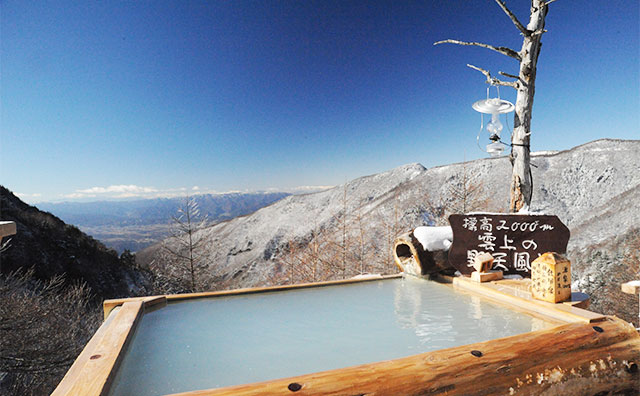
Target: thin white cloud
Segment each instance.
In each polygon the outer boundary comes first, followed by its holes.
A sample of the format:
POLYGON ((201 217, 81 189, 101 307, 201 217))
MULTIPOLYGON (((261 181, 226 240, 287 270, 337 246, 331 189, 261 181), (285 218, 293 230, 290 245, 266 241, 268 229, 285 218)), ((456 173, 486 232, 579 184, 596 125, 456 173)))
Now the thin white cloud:
POLYGON ((99 186, 76 190, 72 193, 60 195, 65 199, 80 200, 89 198, 108 199, 155 198, 181 196, 183 189, 176 189, 160 190, 154 187, 131 185, 123 185, 99 186))
POLYGON ((330 186, 302 186, 294 187, 289 191, 311 192, 320 191, 330 189, 334 187, 336 187, 332 185, 328 185, 330 186))
POLYGON ((97 195, 95 194, 80 193, 76 192, 77 193, 72 193, 63 195, 64 198, 74 199, 91 198, 97 197, 97 195))
POLYGON ((112 193, 117 194, 129 194, 133 195, 142 194, 153 193, 159 191, 154 188, 150 187, 144 187, 133 185, 113 185, 106 187, 94 187, 87 189, 77 190, 76 193, 87 194, 108 194, 112 193))
MULTIPOLYGON (((123 199, 142 199, 183 197, 188 194, 200 195, 205 194, 220 195, 236 193, 246 193, 257 192, 257 190, 232 190, 221 192, 198 186, 194 186, 190 188, 181 187, 166 189, 160 189, 150 186, 122 185, 96 186, 77 190, 68 194, 60 194, 61 199, 74 200, 100 200, 123 199)), ((325 190, 334 186, 299 186, 290 188, 270 188, 261 191, 272 192, 283 192, 295 194, 310 193, 325 190)), ((18 194, 21 198, 30 196, 34 198, 41 194, 18 194)))
POLYGON ((284 192, 294 194, 294 195, 299 194, 304 194, 323 191, 332 188, 336 186, 323 186, 317 185, 319 186, 299 186, 287 188, 269 188, 265 191, 272 192, 284 192))

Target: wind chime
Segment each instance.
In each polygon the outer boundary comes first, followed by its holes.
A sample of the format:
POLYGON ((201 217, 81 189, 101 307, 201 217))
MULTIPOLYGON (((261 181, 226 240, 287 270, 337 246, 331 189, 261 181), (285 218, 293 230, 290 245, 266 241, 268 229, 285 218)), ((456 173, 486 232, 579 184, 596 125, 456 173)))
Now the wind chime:
MULTIPOLYGON (((515 106, 510 102, 500 98, 499 87, 496 85, 497 97, 493 98, 489 98, 491 85, 487 89, 487 98, 473 103, 472 108, 481 113, 481 123, 480 130, 477 137, 477 143, 481 150, 485 151, 492 157, 499 157, 505 149, 507 145, 501 141, 501 133, 503 129, 503 125, 500 121, 500 114, 505 114, 512 112, 515 110, 515 106), (490 143, 486 145, 486 150, 481 147, 479 141, 483 129, 489 133, 489 139, 490 143), (491 115, 491 119, 485 126, 484 123, 484 114, 491 115)), ((505 115, 505 119, 508 126, 508 121, 505 115)))

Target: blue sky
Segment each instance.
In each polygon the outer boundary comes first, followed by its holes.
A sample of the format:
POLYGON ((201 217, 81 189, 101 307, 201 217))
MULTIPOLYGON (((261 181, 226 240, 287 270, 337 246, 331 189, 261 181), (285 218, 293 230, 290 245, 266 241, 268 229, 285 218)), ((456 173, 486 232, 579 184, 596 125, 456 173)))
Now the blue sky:
MULTIPOLYGON (((0 182, 30 202, 180 194, 196 191, 262 190, 339 184, 356 177, 383 171, 415 161, 429 167, 485 157, 475 144, 480 118, 470 105, 487 94, 483 75, 466 67, 467 62, 489 70, 517 73, 517 61, 485 49, 450 45, 432 46, 435 41, 450 38, 521 48, 521 35, 493 0, 412 1, 22 1, 4 0, 1 4, 1 91, 0 182)), ((640 139, 640 3, 626 0, 591 1, 559 0, 550 5, 539 63, 531 139, 532 150, 562 150, 600 138, 640 139)), ((525 25, 528 20, 529 0, 507 0, 508 5, 525 25)), ((502 97, 515 103, 515 90, 501 88, 502 97)))

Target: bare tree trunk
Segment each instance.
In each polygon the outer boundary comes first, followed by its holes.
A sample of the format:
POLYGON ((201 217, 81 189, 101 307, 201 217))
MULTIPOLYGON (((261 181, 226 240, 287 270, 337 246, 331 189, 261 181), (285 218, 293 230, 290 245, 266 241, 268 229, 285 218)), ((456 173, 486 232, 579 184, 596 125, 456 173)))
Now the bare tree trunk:
POLYGON ((434 45, 446 43, 469 46, 476 46, 489 49, 520 61, 519 76, 498 72, 503 76, 516 79, 516 81, 506 82, 493 77, 488 71, 472 65, 468 66, 483 73, 486 77, 489 84, 496 85, 509 86, 517 90, 514 120, 514 130, 512 136, 512 150, 510 158, 513 167, 510 194, 510 211, 515 212, 530 205, 532 196, 533 186, 530 164, 530 144, 532 109, 535 90, 536 66, 541 47, 541 37, 544 33, 545 19, 548 9, 548 5, 557 0, 531 0, 530 20, 526 28, 507 7, 503 0, 494 0, 510 19, 523 36, 523 45, 519 52, 506 47, 499 47, 487 44, 475 42, 467 42, 449 39, 436 42, 434 45))
MULTIPOLYGON (((188 235, 189 265, 190 270, 191 286, 192 290, 196 290, 195 274, 194 263, 194 257, 193 232, 192 221, 191 217, 193 213, 189 208, 186 212, 187 221, 188 229, 188 235)), ((189 199, 187 196, 187 200, 189 199)))
POLYGON ((521 57, 514 120, 514 128, 512 136, 512 150, 510 158, 513 167, 510 193, 510 212, 516 212, 530 204, 532 195, 532 181, 530 163, 530 141, 532 112, 535 89, 535 81, 537 69, 537 62, 541 47, 541 38, 544 31, 545 19, 547 8, 546 2, 542 0, 532 0, 530 19, 526 29, 534 33, 524 37, 522 48, 520 52, 521 57))

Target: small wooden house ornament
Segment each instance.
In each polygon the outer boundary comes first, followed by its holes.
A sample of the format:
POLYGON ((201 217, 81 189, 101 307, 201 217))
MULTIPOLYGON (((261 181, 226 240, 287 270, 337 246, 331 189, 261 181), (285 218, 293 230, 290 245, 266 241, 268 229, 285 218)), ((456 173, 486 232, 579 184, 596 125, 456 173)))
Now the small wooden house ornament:
POLYGON ((533 298, 554 303, 566 301, 571 299, 571 262, 564 256, 554 252, 547 252, 542 255, 533 261, 531 265, 531 274, 532 284, 531 289, 533 298))
POLYGON ((476 271, 481 273, 489 271, 493 265, 494 257, 489 253, 484 252, 477 254, 474 258, 474 262, 473 266, 476 271))
POLYGON ((491 271, 494 261, 494 257, 489 253, 482 252, 478 254, 474 257, 474 261, 473 266, 475 271, 471 273, 471 280, 478 282, 486 282, 503 279, 503 275, 502 271, 491 271))

